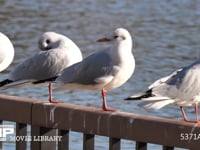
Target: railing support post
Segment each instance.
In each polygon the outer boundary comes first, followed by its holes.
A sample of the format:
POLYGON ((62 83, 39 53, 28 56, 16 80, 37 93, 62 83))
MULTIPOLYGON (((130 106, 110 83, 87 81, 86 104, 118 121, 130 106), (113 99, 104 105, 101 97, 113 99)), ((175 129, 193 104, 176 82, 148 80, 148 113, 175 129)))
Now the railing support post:
POLYGON ((56 148, 56 141, 49 141, 46 139, 41 139, 43 138, 47 138, 45 137, 50 138, 52 136, 56 136, 56 130, 54 129, 47 128, 35 126, 32 126, 31 131, 32 140, 31 143, 31 150, 55 150, 56 148))
MULTIPOLYGON (((0 141, 0 150, 2 150, 2 141, 0 141)), ((0 125, 4 124, 3 123, 2 119, 1 121, 0 119, 0 125)))
POLYGON ((58 141, 58 150, 69 150, 69 131, 63 130, 58 130, 58 136, 61 136, 61 141, 58 141))
MULTIPOLYGON (((16 136, 23 136, 23 137, 27 136, 27 125, 22 123, 16 123, 16 136)), ((17 141, 16 142, 16 150, 26 150, 27 144, 27 142, 24 138, 23 140, 17 141)))
POLYGON ((83 137, 83 150, 94 150, 94 135, 89 134, 85 134, 84 132, 83 137))
POLYGON ((116 138, 109 138, 109 150, 120 150, 120 139, 116 138))
POLYGON ((163 150, 174 150, 174 147, 168 146, 163 146, 163 150))
POLYGON ((147 150, 147 143, 141 142, 136 142, 136 150, 147 150))

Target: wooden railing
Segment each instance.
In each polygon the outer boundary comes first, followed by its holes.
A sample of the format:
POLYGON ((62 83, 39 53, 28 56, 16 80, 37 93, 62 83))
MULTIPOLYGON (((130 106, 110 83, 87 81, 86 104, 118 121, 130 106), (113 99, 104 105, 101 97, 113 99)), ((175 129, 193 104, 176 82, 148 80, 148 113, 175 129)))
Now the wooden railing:
MULTIPOLYGON (((120 150, 120 140, 124 139, 136 141, 135 150, 147 150, 147 144, 150 143, 162 145, 162 150, 172 150, 176 147, 185 148, 193 150, 200 150, 200 137, 198 139, 197 135, 200 135, 200 125, 185 122, 172 119, 153 117, 130 113, 120 112, 113 113, 105 112, 100 109, 96 108, 62 103, 58 104, 51 104, 47 102, 30 99, 26 98, 3 95, 0 95, 0 120, 5 121, 11 121, 16 122, 16 136, 27 136, 27 126, 31 125, 31 136, 50 136, 57 135, 62 137, 59 143, 46 141, 36 141, 32 140, 30 148, 32 150, 69 150, 69 132, 74 131, 83 133, 83 150, 94 150, 95 146, 95 135, 97 135, 109 137, 109 150, 120 150), (193 135, 194 136, 187 139, 187 135, 189 136, 193 135)), ((27 141, 20 141, 16 142, 16 150, 23 150, 27 149, 27 141)), ((1 142, 0 146, 2 146, 1 142)))

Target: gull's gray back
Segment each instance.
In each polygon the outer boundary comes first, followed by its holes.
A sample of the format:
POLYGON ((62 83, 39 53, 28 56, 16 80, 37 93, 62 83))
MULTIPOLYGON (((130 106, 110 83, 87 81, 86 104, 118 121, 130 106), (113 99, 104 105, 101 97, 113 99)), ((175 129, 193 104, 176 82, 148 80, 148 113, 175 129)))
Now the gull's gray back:
POLYGON ((63 69, 74 63, 79 61, 83 58, 79 49, 71 40, 64 36, 53 32, 45 32, 41 37, 39 41, 39 46, 42 51, 28 58, 22 63, 17 66, 13 72, 11 72, 10 76, 10 80, 16 81, 21 80, 42 80, 44 79, 53 77, 58 75, 63 69), (76 58, 76 53, 80 57, 76 58))
POLYGON ((41 80, 47 78, 49 78, 55 76, 65 68, 66 64, 66 59, 55 57, 54 53, 56 53, 57 52, 48 51, 46 52, 41 52, 25 60, 22 64, 18 65, 15 69, 11 74, 10 79, 15 81, 22 80, 26 80, 30 79, 37 80, 41 80))
POLYGON ((97 53, 95 53, 93 54, 84 59, 81 63, 76 64, 70 67, 65 69, 62 74, 57 80, 65 84, 68 83, 74 83, 86 85, 93 85, 97 84, 102 81, 98 80, 98 79, 105 76, 114 76, 118 71, 117 66, 114 65, 110 57, 106 52, 107 51, 101 51, 97 53))
POLYGON ((159 85, 153 88, 153 94, 161 96, 166 96, 172 98, 178 98, 187 99, 191 99, 191 97, 195 96, 199 94, 200 94, 200 60, 196 61, 192 64, 188 66, 183 68, 174 75, 167 80, 166 82, 159 85))

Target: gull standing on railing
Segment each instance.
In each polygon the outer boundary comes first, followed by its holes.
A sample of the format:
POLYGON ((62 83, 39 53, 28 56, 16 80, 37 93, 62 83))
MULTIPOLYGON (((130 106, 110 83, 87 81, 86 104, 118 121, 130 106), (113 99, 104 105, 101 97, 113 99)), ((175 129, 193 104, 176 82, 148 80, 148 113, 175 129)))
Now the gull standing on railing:
POLYGON ((125 99, 128 100, 136 100, 140 99, 144 100, 140 105, 147 109, 159 109, 169 104, 174 104, 180 106, 180 108, 184 121, 188 122, 199 123, 198 114, 198 104, 200 101, 200 59, 199 59, 190 65, 179 69, 175 71, 169 75, 158 80, 153 83, 145 93, 134 95, 127 98, 125 99), (184 111, 184 106, 192 106, 190 105, 194 105, 194 107, 196 115, 196 121, 192 121, 188 120, 184 111))
POLYGON ((105 111, 117 111, 107 107, 106 100, 106 91, 119 87, 125 83, 132 75, 134 71, 135 67, 135 62, 134 57, 132 53, 132 39, 130 34, 127 30, 122 28, 118 28, 110 35, 104 38, 98 40, 98 42, 111 42, 112 46, 104 50, 94 53, 87 57, 82 61, 67 68, 66 68, 56 80, 56 83, 59 84, 60 88, 72 89, 91 90, 101 90, 103 99, 102 108, 105 111))
MULTIPOLYGON (((36 81, 57 76, 64 68, 68 67, 73 64, 81 61, 82 59, 82 55, 80 50, 76 44, 71 40, 65 36, 54 32, 45 32, 41 37, 39 40, 39 47, 41 51, 38 53, 28 58, 23 62, 20 64, 10 73, 9 78, 1 82, 0 83, 0 87, 5 86, 3 87, 7 87, 28 83, 32 83, 33 85, 36 81)), ((49 83, 49 101, 52 103, 56 103, 59 101, 53 100, 52 95, 52 85, 53 84, 49 83)))

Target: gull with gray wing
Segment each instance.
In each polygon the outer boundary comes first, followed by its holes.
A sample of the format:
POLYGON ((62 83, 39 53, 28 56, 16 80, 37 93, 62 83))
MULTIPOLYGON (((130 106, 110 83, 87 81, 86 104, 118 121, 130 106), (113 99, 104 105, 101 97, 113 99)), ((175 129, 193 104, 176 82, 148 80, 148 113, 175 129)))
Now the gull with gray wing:
POLYGON ((169 75, 158 80, 153 83, 145 93, 141 94, 134 95, 127 98, 125 99, 128 100, 136 100, 140 99, 144 100, 140 105, 148 109, 159 109, 169 104, 172 104, 180 106, 180 108, 184 121, 188 122, 192 122, 199 123, 198 114, 198 104, 200 101, 200 60, 196 60, 195 62, 185 67, 179 69, 175 71, 169 75), (197 120, 193 121, 188 120, 183 107, 186 106, 192 106, 190 105, 194 105, 196 115, 196 119, 197 120))
MULTIPOLYGON (((64 70, 63 69, 72 65, 75 63, 80 62, 82 59, 82 55, 80 50, 76 44, 71 40, 65 36, 54 32, 46 32, 40 37, 39 42, 39 44, 40 52, 39 52, 32 56, 26 59, 21 63, 9 74, 9 78, 1 82, 0 83, 0 87, 7 87, 24 84, 27 83, 35 84, 36 81, 41 80, 59 75, 59 73, 64 70)), ((52 95, 52 85, 53 84, 49 83, 49 100, 52 104, 53 103, 58 101, 53 100, 52 95)))
POLYGON ((117 28, 113 33, 106 37, 98 40, 98 42, 109 42, 113 45, 106 49, 92 54, 87 57, 82 61, 67 68, 60 74, 62 75, 58 77, 55 82, 62 88, 70 89, 93 90, 101 90, 103 99, 102 108, 105 111, 115 111, 115 110, 107 107, 106 100, 106 91, 122 86, 132 75, 134 71, 135 66, 135 62, 134 57, 132 53, 132 39, 130 34, 127 30, 122 28, 117 28))

